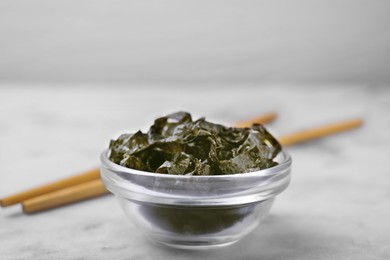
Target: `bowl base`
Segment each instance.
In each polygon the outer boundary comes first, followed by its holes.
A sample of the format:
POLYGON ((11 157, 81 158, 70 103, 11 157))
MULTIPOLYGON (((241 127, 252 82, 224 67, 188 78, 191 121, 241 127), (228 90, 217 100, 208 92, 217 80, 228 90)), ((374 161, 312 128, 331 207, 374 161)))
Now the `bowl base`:
POLYGON ((183 241, 173 241, 167 242, 163 241, 159 241, 152 239, 151 238, 152 242, 162 245, 166 247, 184 250, 207 250, 218 249, 226 247, 231 245, 239 241, 239 239, 234 240, 232 241, 216 243, 212 243, 203 241, 192 241, 187 243, 183 243, 183 241))

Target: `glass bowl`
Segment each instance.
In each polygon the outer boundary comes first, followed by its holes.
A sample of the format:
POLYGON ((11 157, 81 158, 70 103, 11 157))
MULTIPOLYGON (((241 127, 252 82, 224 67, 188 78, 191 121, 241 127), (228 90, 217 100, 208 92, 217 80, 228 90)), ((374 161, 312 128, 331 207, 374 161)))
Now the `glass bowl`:
POLYGON ((275 158, 279 165, 255 172, 225 175, 200 176, 173 175, 145 172, 123 167, 110 161, 108 157, 108 149, 101 154, 101 176, 106 188, 116 196, 125 213, 133 222, 135 226, 143 230, 147 237, 154 241, 168 246, 185 249, 206 249, 225 246, 235 243, 255 229, 268 213, 277 194, 281 193, 290 183, 291 158, 284 150, 275 158))

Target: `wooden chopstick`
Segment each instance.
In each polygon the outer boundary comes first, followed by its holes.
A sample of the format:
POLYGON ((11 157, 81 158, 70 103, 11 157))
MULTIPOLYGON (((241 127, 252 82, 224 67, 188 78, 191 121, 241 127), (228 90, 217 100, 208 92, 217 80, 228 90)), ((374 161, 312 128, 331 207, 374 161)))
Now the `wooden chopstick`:
POLYGON ((89 181, 66 188, 62 189, 49 193, 45 194, 23 201, 22 205, 24 213, 31 213, 41 211, 47 209, 56 207, 78 201, 87 199, 88 198, 97 197, 106 193, 108 193, 101 179, 101 178, 89 181))
POLYGON ((57 181, 51 183, 27 190, 23 192, 12 195, 4 198, 0 200, 1 207, 10 206, 21 202, 28 199, 59 190, 65 188, 73 186, 73 185, 82 183, 100 178, 100 172, 99 168, 96 168, 77 175, 73 176, 57 181))
POLYGON ((275 112, 270 112, 260 116, 252 118, 248 120, 237 122, 235 125, 235 127, 242 128, 247 127, 251 127, 254 123, 265 124, 274 121, 277 117, 277 113, 275 112))
MULTIPOLYGON (((99 179, 87 183, 74 186, 57 191, 35 198, 23 201, 23 209, 25 213, 31 213, 67 204, 77 201, 98 196, 107 192, 104 187, 103 182, 99 179), (82 193, 87 185, 89 188, 88 192, 82 193)), ((335 123, 321 126, 321 127, 312 128, 286 135, 279 138, 280 143, 284 146, 286 146, 311 140, 351 129, 356 128, 362 125, 362 119, 354 119, 335 123)))
POLYGON ((295 132, 291 134, 285 135, 279 138, 278 137, 278 141, 284 146, 300 143, 311 140, 330 135, 340 132, 360 127, 364 122, 360 119, 352 119, 344 121, 330 124, 308 129, 303 130, 295 132))
MULTIPOLYGON (((90 197, 94 197, 108 193, 100 179, 100 172, 99 168, 96 168, 77 175, 73 176, 57 181, 35 188, 0 199, 0 206, 5 207, 13 205, 18 203, 23 202, 23 206, 24 212, 34 212, 70 203, 71 202, 86 199, 90 197), (76 194, 74 198, 69 198, 69 194, 76 194), (85 189, 90 192, 83 193, 81 189, 85 189), (95 189, 96 193, 92 193, 91 189, 95 189), (88 186, 87 182, 92 182, 88 186), (62 196, 66 196, 68 198, 62 198, 62 196), (66 191, 62 191, 62 189, 67 189, 66 191), (97 183, 93 181, 98 180, 97 183), (84 186, 78 184, 85 184, 84 186)), ((255 117, 249 120, 238 122, 234 127, 250 127, 251 125, 256 123, 261 124, 265 124, 275 120, 277 116, 277 112, 269 112, 259 116, 255 117)))

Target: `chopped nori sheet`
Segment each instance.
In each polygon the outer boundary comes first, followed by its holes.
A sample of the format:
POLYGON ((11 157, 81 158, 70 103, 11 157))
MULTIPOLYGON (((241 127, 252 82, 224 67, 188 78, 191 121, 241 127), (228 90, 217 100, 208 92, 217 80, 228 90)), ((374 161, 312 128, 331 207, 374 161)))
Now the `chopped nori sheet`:
POLYGON ((139 131, 134 134, 123 134, 116 140, 112 140, 110 144, 109 155, 110 160, 125 167, 150 172, 180 175, 219 175, 252 172, 275 166, 278 163, 273 160, 281 150, 281 146, 277 141, 262 125, 256 124, 249 128, 240 128, 228 127, 208 122, 203 118, 193 121, 190 114, 185 112, 178 112, 157 119, 146 134, 139 131))

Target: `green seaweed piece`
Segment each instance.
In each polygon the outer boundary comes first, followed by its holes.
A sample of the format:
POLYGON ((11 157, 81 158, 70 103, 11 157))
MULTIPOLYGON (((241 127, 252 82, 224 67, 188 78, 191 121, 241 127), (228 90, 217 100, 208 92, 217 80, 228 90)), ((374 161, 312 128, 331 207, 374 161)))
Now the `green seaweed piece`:
POLYGON ((256 124, 249 128, 240 128, 228 127, 208 122, 203 118, 193 121, 190 114, 185 112, 178 112, 157 119, 146 134, 139 131, 134 134, 123 134, 116 140, 111 140, 109 148, 109 156, 110 160, 125 167, 151 172, 167 174, 184 175, 216 175, 233 174, 257 171, 278 165, 274 159, 281 150, 280 144, 262 125, 256 124))

